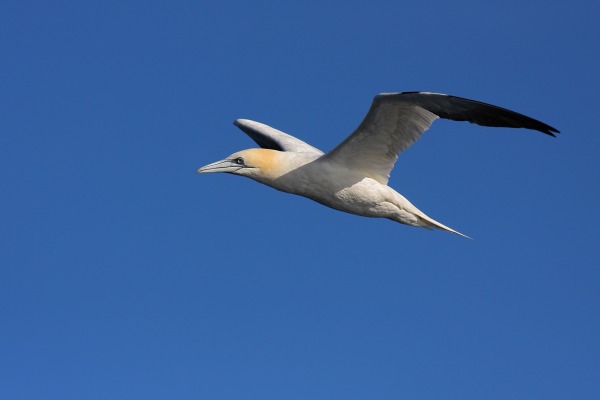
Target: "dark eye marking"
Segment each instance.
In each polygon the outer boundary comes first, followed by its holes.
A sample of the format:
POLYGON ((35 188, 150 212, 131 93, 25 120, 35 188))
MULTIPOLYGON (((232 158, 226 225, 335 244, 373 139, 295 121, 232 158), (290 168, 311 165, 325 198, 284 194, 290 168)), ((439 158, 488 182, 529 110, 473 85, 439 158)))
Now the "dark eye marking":
POLYGON ((241 157, 237 157, 239 158, 234 159, 234 162, 239 165, 244 165, 244 159, 241 157))

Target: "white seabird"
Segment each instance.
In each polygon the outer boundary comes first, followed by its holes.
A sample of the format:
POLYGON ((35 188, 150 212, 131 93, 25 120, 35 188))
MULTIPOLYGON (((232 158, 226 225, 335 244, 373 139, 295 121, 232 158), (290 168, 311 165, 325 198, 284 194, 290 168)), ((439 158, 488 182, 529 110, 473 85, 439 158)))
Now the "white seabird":
POLYGON ((537 120, 506 109, 473 100, 442 94, 423 92, 382 93, 375 97, 368 113, 355 132, 327 154, 316 148, 292 136, 261 123, 239 118, 234 123, 261 147, 237 152, 224 159, 198 169, 198 173, 224 172, 248 177, 278 190, 306 197, 329 207, 349 213, 367 217, 386 218, 403 224, 431 229, 435 228, 466 236, 430 218, 387 184, 398 155, 412 145, 430 126, 438 118, 470 122, 481 126, 523 128, 536 130, 554 137, 558 130, 537 120))

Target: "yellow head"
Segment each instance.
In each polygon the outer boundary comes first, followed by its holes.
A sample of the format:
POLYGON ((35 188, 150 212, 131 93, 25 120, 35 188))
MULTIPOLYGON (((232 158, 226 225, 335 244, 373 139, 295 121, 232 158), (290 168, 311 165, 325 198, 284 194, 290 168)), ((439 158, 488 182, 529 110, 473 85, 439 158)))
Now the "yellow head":
POLYGON ((282 152, 268 149, 257 149, 250 149, 237 152, 224 159, 198 169, 197 173, 203 173, 224 172, 249 177, 258 181, 273 180, 285 172, 285 163, 283 159, 282 152))

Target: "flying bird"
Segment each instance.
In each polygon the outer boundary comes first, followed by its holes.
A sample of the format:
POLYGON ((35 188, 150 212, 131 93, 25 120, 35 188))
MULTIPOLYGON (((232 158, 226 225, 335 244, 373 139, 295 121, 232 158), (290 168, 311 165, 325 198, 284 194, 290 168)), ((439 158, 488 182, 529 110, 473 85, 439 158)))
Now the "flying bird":
POLYGON ((466 236, 434 220, 418 209, 403 196, 387 185, 392 170, 399 154, 411 146, 430 126, 438 118, 470 122, 481 126, 523 128, 535 130, 554 137, 558 130, 546 124, 521 114, 499 107, 481 102, 444 94, 425 92, 403 92, 399 93, 383 93, 375 96, 367 115, 355 131, 334 149, 326 153, 288 134, 261 123, 245 119, 238 119, 234 123, 261 147, 237 152, 220 161, 215 162, 198 169, 198 173, 225 172, 250 178, 281 191, 306 197, 331 208, 366 217, 386 218, 403 224, 430 229, 439 229, 460 235, 466 236))

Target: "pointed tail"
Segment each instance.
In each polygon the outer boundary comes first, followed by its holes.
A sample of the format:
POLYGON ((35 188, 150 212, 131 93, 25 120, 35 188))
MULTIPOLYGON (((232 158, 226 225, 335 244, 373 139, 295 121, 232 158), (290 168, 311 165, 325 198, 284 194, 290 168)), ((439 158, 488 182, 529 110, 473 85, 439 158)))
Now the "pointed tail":
POLYGON ((423 213, 420 213, 418 216, 420 221, 424 224, 422 226, 429 229, 433 229, 433 228, 442 230, 459 235, 472 240, 472 238, 459 232, 448 227, 434 220, 423 213))

